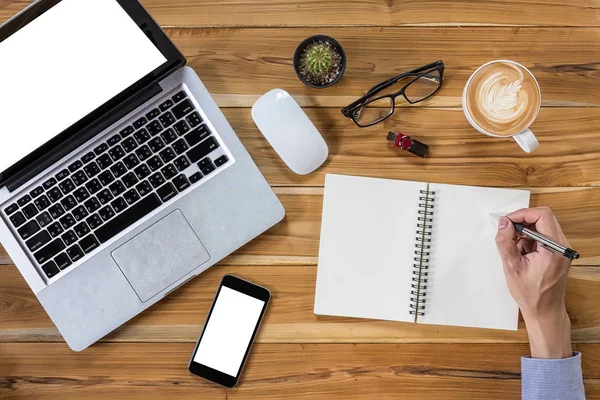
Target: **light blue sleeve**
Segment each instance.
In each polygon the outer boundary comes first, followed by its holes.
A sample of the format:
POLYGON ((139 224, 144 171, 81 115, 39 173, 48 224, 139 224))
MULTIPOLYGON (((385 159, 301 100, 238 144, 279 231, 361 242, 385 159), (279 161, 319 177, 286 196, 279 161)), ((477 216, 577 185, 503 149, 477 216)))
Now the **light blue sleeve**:
POLYGON ((572 357, 564 359, 540 359, 525 357, 521 358, 522 382, 522 400, 585 400, 585 396, 581 365, 581 354, 578 352, 574 352, 572 357))

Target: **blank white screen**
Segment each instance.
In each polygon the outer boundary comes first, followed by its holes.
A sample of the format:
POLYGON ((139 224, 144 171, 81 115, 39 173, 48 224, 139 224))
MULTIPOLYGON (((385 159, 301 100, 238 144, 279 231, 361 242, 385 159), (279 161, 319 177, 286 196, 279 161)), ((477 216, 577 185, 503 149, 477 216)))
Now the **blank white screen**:
POLYGON ((217 299, 194 358, 195 362, 202 364, 231 376, 236 377, 265 302, 223 286, 217 299))
POLYGON ((115 0, 63 0, 4 41, 0 45, 0 171, 4 170, 111 99, 165 62, 165 58, 115 0))

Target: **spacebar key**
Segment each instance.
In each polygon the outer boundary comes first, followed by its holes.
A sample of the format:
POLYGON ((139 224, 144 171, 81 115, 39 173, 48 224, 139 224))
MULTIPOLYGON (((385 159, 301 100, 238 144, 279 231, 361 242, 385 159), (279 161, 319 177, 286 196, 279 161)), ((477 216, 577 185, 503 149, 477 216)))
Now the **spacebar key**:
POLYGON ((162 204, 156 193, 153 193, 146 197, 100 227, 94 232, 101 244, 107 241, 158 207, 162 204))

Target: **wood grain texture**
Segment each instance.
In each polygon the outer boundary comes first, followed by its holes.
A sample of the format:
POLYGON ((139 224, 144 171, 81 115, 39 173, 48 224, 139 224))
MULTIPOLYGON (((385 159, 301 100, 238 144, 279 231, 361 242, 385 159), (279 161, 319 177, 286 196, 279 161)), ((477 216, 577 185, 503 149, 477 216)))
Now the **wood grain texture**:
POLYGON ((471 73, 485 62, 496 59, 512 59, 530 68, 540 83, 544 105, 571 106, 600 106, 600 64, 597 57, 600 51, 600 28, 540 28, 471 27, 465 28, 319 28, 319 33, 335 37, 344 47, 348 60, 346 73, 339 83, 327 89, 312 89, 305 86, 297 79, 292 64, 292 57, 297 44, 306 37, 316 33, 314 29, 300 28, 280 29, 168 29, 167 33, 188 58, 188 65, 195 69, 220 106, 250 107, 259 96, 275 87, 286 89, 303 105, 343 107, 357 98, 375 84, 392 76, 440 59, 445 63, 444 87, 432 98, 418 106, 460 106, 463 87, 471 73))
MULTIPOLYGON (((575 0, 571 1, 553 0, 524 0, 519 1, 509 0, 474 2, 463 0, 438 1, 432 0, 414 2, 407 0, 357 0, 350 3, 337 0, 320 1, 316 0, 234 0, 223 2, 216 0, 179 0, 166 2, 162 0, 142 0, 143 4, 160 24, 168 26, 205 26, 218 27, 241 26, 316 26, 369 25, 382 26, 417 25, 446 26, 487 25, 534 26, 598 26, 599 4, 593 0, 575 0)), ((31 1, 25 0, 0 0, 0 22, 24 8, 31 1)))
MULTIPOLYGON (((372 320, 319 316, 314 315, 313 310, 316 270, 316 266, 217 266, 209 270, 104 339, 111 342, 192 342, 196 340, 221 278, 226 273, 234 274, 270 288, 273 298, 257 340, 264 343, 449 343, 522 343, 528 341, 522 322, 518 332, 414 324, 372 320)), ((56 330, 18 272, 15 267, 0 267, 0 342, 5 341, 62 341, 56 330)), ((597 306, 597 294, 600 289, 600 267, 587 268, 573 267, 568 284, 567 307, 573 326, 573 341, 578 342, 600 342, 600 310, 597 306)))
MULTIPOLYGON (((30 398, 67 400, 85 398, 91 400, 113 398, 144 399, 258 399, 263 400, 292 398, 315 399, 351 398, 388 399, 516 399, 520 392, 520 357, 529 351, 526 345, 501 344, 479 345, 444 344, 435 345, 347 344, 259 344, 255 346, 237 388, 226 390, 189 374, 186 367, 193 348, 191 344, 99 344, 81 353, 73 353, 63 344, 0 344, 0 397, 5 400, 30 398), (52 366, 47 365, 47 360, 52 360, 52 366)), ((600 399, 600 353, 598 346, 576 345, 575 349, 583 352, 583 371, 587 400, 600 399)))

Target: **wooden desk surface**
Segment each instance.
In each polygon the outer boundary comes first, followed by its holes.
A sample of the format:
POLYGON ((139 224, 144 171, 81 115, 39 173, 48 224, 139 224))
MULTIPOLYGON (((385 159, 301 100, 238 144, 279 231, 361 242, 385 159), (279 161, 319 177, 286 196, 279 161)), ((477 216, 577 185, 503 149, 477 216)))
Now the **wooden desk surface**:
MULTIPOLYGON (((211 92, 285 206, 286 220, 81 354, 70 351, 2 248, 0 250, 0 399, 275 399, 408 398, 431 399, 517 399, 520 392, 520 356, 528 353, 527 337, 522 321, 518 333, 315 316, 312 312, 320 226, 324 173, 340 173, 476 185, 529 188, 532 192, 532 205, 548 205, 554 210, 573 246, 583 255, 571 269, 567 299, 575 349, 583 352, 583 370, 588 399, 600 399, 600 13, 599 0, 442 1, 374 0, 335 1, 327 0, 141 0, 184 53, 211 92), (238 389, 225 390, 190 375, 185 368, 222 274, 234 273, 271 288, 274 298, 238 389), (510 140, 491 139, 478 134, 467 123, 460 108, 461 89, 471 72, 484 62, 502 57, 524 63, 538 77, 543 93, 543 109, 533 127, 541 147, 529 156, 510 140), (275 87, 282 87, 295 96, 326 138, 332 155, 322 169, 304 178, 291 173, 263 139, 251 120, 249 107, 263 93, 275 87), (429 103, 400 109, 385 123, 366 129, 358 129, 338 111, 373 84, 398 73, 441 58, 446 63, 445 87, 429 103), (296 45, 304 38, 315 33, 330 34, 343 44, 348 57, 348 67, 342 82, 326 90, 308 89, 296 79, 291 60, 296 45), (396 151, 384 141, 388 127, 415 136, 431 146, 430 158, 422 160, 396 151)), ((0 22, 5 20, 29 3, 23 0, 0 0, 0 22)))

